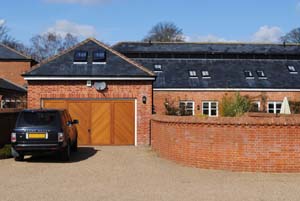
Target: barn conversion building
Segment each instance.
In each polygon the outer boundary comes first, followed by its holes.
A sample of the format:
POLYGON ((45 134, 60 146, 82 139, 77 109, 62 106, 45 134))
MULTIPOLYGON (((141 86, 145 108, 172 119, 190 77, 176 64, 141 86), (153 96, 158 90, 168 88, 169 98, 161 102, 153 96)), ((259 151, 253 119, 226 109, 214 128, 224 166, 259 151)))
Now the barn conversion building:
POLYGON ((73 118, 79 119, 79 143, 83 145, 148 145, 150 141, 150 122, 152 113, 165 114, 165 105, 171 103, 180 107, 184 107, 187 115, 205 115, 214 117, 219 115, 220 111, 219 106, 223 96, 239 92, 252 98, 254 107, 258 111, 264 110, 270 113, 278 113, 285 96, 292 101, 300 101, 300 45, 262 44, 206 43, 184 43, 122 42, 115 45, 111 48, 93 38, 89 38, 81 43, 38 65, 32 70, 24 74, 24 78, 28 81, 28 108, 44 107, 49 108, 68 108, 73 118))

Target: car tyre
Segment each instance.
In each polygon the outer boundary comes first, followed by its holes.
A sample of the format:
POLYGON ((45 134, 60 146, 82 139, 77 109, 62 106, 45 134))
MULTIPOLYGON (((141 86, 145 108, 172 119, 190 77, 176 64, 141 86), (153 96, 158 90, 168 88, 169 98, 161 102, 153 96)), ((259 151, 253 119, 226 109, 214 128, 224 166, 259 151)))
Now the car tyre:
POLYGON ((24 161, 24 155, 22 154, 20 154, 14 158, 16 162, 17 161, 24 161))
POLYGON ((70 141, 65 148, 63 150, 61 154, 61 159, 64 161, 70 161, 71 150, 70 141))
POLYGON ((73 152, 77 152, 78 150, 78 141, 77 136, 72 146, 72 150, 73 152))

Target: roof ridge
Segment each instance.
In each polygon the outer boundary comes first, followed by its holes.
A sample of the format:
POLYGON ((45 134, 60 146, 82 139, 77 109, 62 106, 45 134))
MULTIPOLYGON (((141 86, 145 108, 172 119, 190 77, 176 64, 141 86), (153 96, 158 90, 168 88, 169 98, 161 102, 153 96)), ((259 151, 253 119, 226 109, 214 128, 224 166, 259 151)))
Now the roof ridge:
POLYGON ((120 57, 126 61, 130 63, 138 68, 143 71, 152 76, 155 76, 155 74, 151 71, 144 67, 138 63, 122 54, 115 50, 111 48, 94 38, 88 38, 91 40, 101 46, 108 50, 114 54, 120 57))
POLYGON ((2 45, 3 47, 8 49, 16 53, 16 54, 20 54, 18 55, 25 57, 27 59, 33 60, 32 59, 32 57, 23 53, 21 53, 21 52, 16 50, 16 49, 10 47, 2 43, 0 43, 1 47, 2 45))
MULTIPOLYGON (((117 46, 125 43, 140 44, 201 44, 224 45, 266 45, 283 46, 284 44, 282 43, 271 43, 265 42, 267 43, 259 42, 165 42, 151 41, 151 43, 147 42, 139 41, 120 41, 113 45, 112 47, 117 47, 117 46)), ((300 46, 300 43, 285 43, 285 47, 286 46, 300 46)))

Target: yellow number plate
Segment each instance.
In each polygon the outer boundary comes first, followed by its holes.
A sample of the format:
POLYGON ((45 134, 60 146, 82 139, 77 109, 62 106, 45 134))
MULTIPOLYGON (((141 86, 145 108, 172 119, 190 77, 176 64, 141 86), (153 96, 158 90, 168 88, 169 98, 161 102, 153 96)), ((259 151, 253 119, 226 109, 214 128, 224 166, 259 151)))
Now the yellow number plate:
POLYGON ((46 138, 46 134, 44 133, 29 133, 28 135, 28 139, 45 139, 46 138))

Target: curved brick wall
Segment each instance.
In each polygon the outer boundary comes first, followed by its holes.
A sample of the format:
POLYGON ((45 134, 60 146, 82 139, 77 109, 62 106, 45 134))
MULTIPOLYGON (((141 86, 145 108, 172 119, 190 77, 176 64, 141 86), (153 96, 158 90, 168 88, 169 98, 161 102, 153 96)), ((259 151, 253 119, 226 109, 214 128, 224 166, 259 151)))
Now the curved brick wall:
POLYGON ((216 118, 183 117, 161 116, 157 115, 153 117, 151 124, 152 142, 152 147, 163 157, 185 165, 210 169, 217 169, 237 171, 268 172, 300 172, 300 117, 295 116, 277 117, 251 117, 229 118, 220 117, 216 118))

